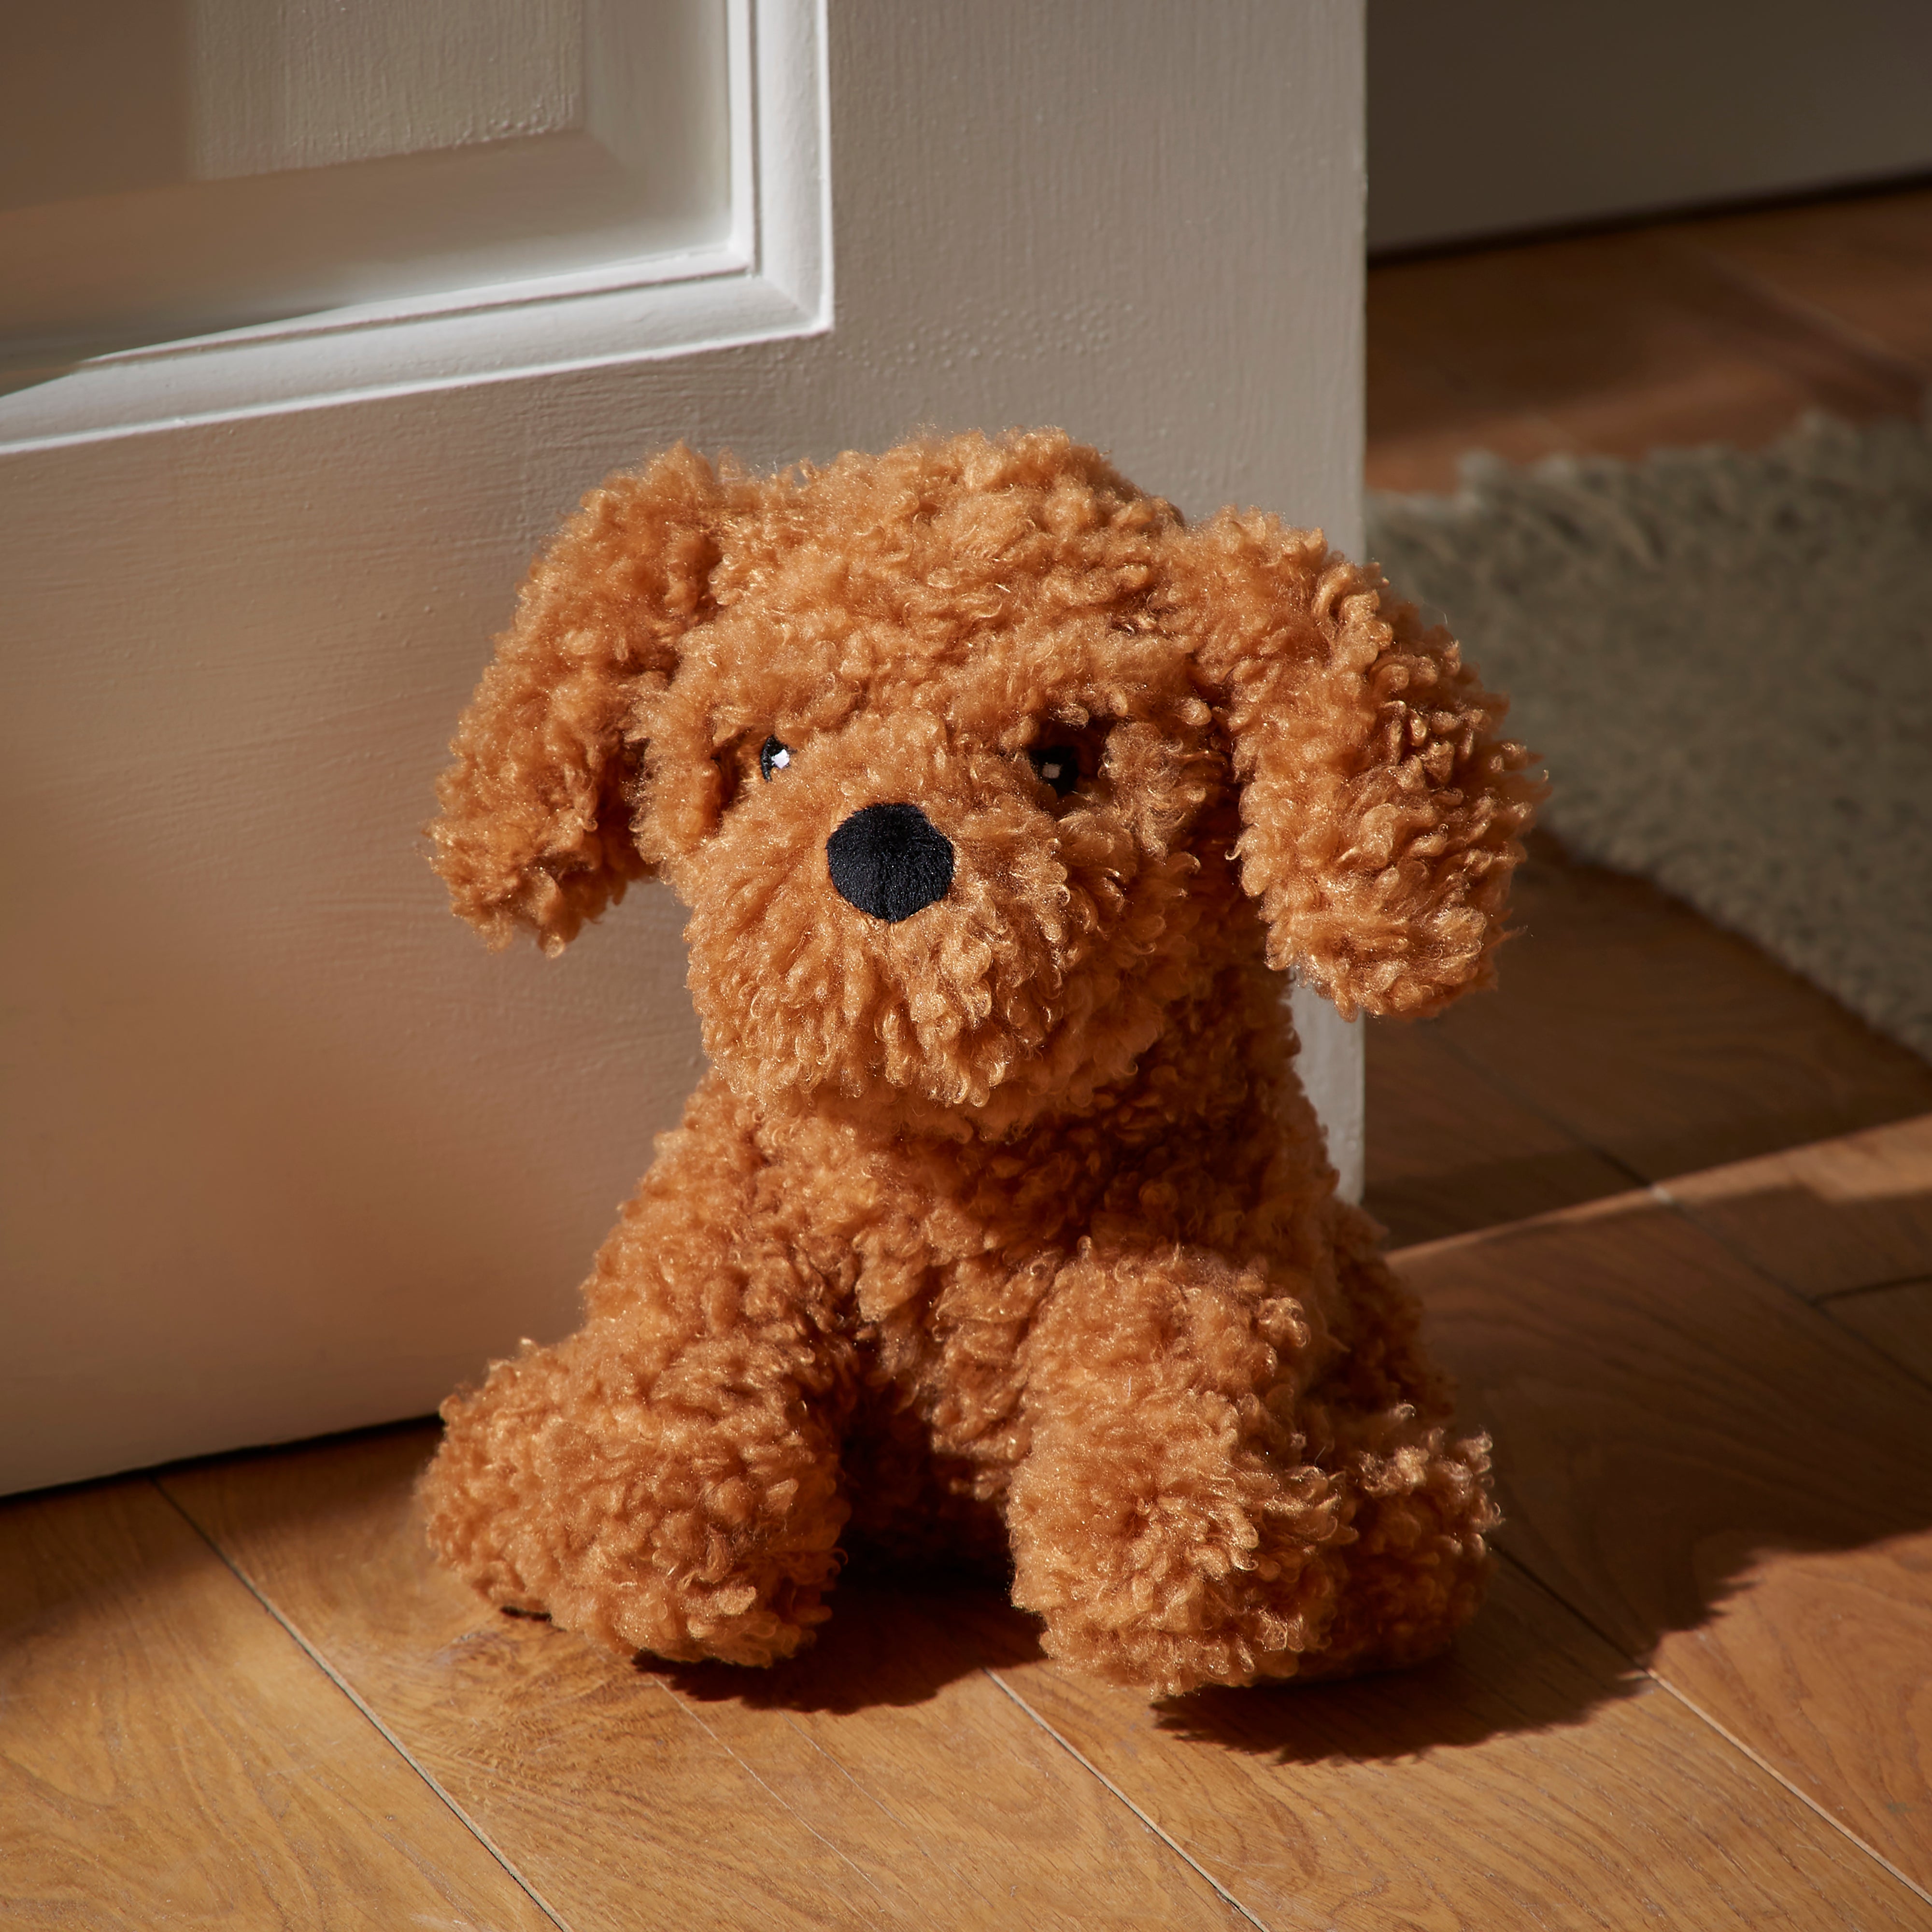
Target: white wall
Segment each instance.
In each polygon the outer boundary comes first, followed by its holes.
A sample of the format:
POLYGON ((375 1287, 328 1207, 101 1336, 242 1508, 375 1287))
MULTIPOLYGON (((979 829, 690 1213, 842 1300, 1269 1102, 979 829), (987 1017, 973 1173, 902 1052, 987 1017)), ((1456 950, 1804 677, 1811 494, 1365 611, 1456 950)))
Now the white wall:
MULTIPOLYGON (((675 903, 646 889, 553 963, 528 950, 489 956, 452 917, 423 855, 431 780, 530 553, 590 482, 680 436, 760 464, 889 444, 914 428, 1063 422, 1191 512, 1255 501, 1357 542, 1360 464, 1361 16, 1356 4, 1262 0, 1197 13, 1154 0, 992 0, 945 10, 842 0, 830 16, 836 326, 806 338, 448 387, 0 454, 0 635, 9 695, 0 712, 0 1486, 17 1487, 424 1412, 493 1353, 573 1325, 575 1283, 699 1070, 675 903)), ((1360 1048, 1328 1011, 1316 1027, 1335 1150, 1360 1172, 1360 1048)))
POLYGON ((1368 17, 1370 249, 1389 250, 1932 171, 1932 4, 1918 0, 1624 0, 1614 5, 1564 0, 1371 0, 1368 17))

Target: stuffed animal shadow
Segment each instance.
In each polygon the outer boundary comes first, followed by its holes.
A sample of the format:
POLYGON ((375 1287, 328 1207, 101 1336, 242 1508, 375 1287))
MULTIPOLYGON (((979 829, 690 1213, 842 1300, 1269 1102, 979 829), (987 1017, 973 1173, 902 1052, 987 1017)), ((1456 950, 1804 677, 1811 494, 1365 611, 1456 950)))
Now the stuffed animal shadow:
POLYGON ((481 1592, 626 1651, 764 1665, 794 1652, 826 1617, 847 1534, 914 1552, 997 1551, 1054 1658, 1154 1693, 1409 1663, 1439 1650, 1478 1601, 1493 1523, 1484 1439, 1461 1435, 1365 1215, 1341 1200, 1294 1064, 1281 972, 1292 966, 1348 1012, 1426 1014, 1484 980, 1538 784, 1454 642, 1311 533, 1228 510, 1195 528, 1058 431, 926 440, 770 477, 712 466, 682 446, 592 493, 530 577, 457 737, 433 837, 456 910, 499 946, 524 928, 554 954, 634 880, 660 873, 689 908, 690 982, 712 1065, 593 1265, 578 1334, 523 1352, 445 1406, 446 1439, 424 1484, 434 1545, 481 1592))

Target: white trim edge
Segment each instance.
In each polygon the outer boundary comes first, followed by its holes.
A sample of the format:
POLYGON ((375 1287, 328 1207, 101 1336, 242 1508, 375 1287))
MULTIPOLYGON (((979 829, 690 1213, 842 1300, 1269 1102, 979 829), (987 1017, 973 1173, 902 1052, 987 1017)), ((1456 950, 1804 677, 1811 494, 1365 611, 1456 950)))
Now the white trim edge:
POLYGON ((706 350, 824 332, 832 326, 828 73, 824 0, 728 0, 732 197, 730 236, 718 247, 399 303, 373 304, 95 358, 50 379, 0 394, 0 454, 22 452, 217 421, 697 352, 706 350))

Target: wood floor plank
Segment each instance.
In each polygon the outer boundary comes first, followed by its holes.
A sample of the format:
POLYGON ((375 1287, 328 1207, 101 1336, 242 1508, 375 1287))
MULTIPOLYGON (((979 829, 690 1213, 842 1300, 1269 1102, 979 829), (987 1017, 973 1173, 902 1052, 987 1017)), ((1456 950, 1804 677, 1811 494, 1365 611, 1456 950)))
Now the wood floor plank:
POLYGON ((1400 1265, 1427 1302, 1441 1353, 1460 1380, 1463 1411, 1495 1436, 1504 1546, 1568 1604, 1922 1886, 1932 1881, 1932 1394, 1655 1197, 1627 1197, 1408 1252, 1400 1265))
POLYGON ((1404 1246, 1526 1217, 1628 1190, 1635 1181, 1575 1136, 1512 1099, 1480 1070, 1446 1050, 1430 1024, 1372 1018, 1366 1023, 1366 1207, 1386 1228, 1393 1245, 1404 1246))
POLYGON ((1135 1815, 994 1690, 986 1668, 1039 1656, 1032 1625, 996 1594, 968 1588, 962 1597, 862 1586, 854 1590, 817 1652, 748 1689, 742 1672, 720 1669, 675 1672, 674 1688, 762 1780, 902 1902, 906 1923, 1137 1927, 1147 1924, 1238 1924, 1238 1917, 1154 1838, 1135 1815))
POLYGON ((1681 236, 1770 290, 1836 322, 1876 350, 1897 357, 1922 380, 1932 380, 1932 190, 1922 187, 1903 191, 1720 217, 1682 224, 1681 236))
POLYGON ((1824 408, 1855 419, 1916 412, 1921 380, 1892 356, 1867 352, 1852 339, 1766 296, 1662 227, 1496 248, 1376 267, 1368 279, 1371 338, 1412 369, 1431 371, 1450 388, 1500 416, 1534 417, 1582 448, 1626 458, 1717 439, 1751 447, 1778 434, 1808 408, 1824 408))
POLYGON ((918 1597, 852 1590, 812 1656, 775 1672, 638 1670, 544 1623, 494 1614, 430 1563, 412 1510, 410 1486, 434 1436, 412 1430, 204 1466, 168 1476, 168 1489, 579 1931, 634 1926, 646 1901, 660 1922, 681 1928, 764 1926, 1227 1926, 1238 1916, 1209 1885, 1000 1693, 980 1666, 1026 1654, 1030 1631, 1011 1614, 967 1640, 918 1597))
POLYGON ((550 1928, 551 1922, 490 1852, 269 1615, 148 1481, 138 1479, 18 1500, 0 1508, 0 1919, 20 1927, 255 1927, 550 1928))
POLYGON ((1384 338, 1376 271, 1371 271, 1367 312, 1364 479, 1370 488, 1411 492, 1451 493, 1457 486, 1462 457, 1472 450, 1484 450, 1519 464, 1578 450, 1575 440, 1534 412, 1492 403, 1458 386, 1444 373, 1418 364, 1384 338))
POLYGON ((1155 1706, 1036 1662, 1000 1670, 1001 1680, 1268 1927, 1376 1932, 1386 1927, 1742 1928, 1924 1925, 1925 1906, 1904 1885, 1513 1567, 1504 1567, 1481 1616, 1449 1658, 1422 1670, 1348 1684, 1208 1694, 1155 1706))
POLYGON ((1865 1338, 1898 1365, 1928 1384, 1932 1384, 1932 1279, 1836 1297, 1822 1305, 1833 1318, 1865 1338))
POLYGON ((1823 408, 1855 420, 1918 412, 1920 390, 1932 376, 1932 190, 1921 189, 1815 205, 1658 224, 1618 234, 1519 244, 1371 266, 1366 288, 1367 482, 1375 489, 1453 491, 1464 454, 1480 448, 1522 464, 1548 454, 1589 451, 1635 458, 1655 448, 1724 441, 1754 447, 1784 432, 1808 409, 1823 408))
POLYGON ((1811 1300, 1932 1274, 1932 1112, 1900 1121, 1668 1180, 1666 1190, 1700 1222, 1770 1276, 1811 1300))
POLYGON ((1932 1066, 1869 1029, 1824 994, 1646 882, 1571 861, 1540 836, 1517 878, 1512 913, 1524 931, 1504 955, 1499 992, 1460 1001, 1432 1025, 1436 1039, 1576 1138, 1649 1180, 1682 1174, 1932 1111, 1932 1066))

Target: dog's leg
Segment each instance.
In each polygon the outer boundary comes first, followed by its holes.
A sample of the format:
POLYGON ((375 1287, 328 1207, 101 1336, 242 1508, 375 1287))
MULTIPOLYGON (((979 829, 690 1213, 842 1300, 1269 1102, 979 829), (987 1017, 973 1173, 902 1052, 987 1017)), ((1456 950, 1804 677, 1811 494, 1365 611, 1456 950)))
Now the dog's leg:
POLYGON ((1298 1303, 1198 1250, 1084 1252, 1058 1280, 1027 1348, 1029 1449, 1015 1476, 1007 1510, 1016 1568, 1015 1601, 1042 1615, 1049 1654, 1108 1679, 1172 1694, 1204 1684, 1334 1671, 1437 1648, 1474 1598, 1460 1589, 1469 1511, 1487 1509, 1472 1472, 1394 1384, 1373 1345, 1383 1310, 1363 1310, 1364 1364, 1356 1376, 1332 1372, 1315 1399, 1304 1394, 1312 1337, 1298 1303))
POLYGON ((1342 1348, 1300 1407, 1311 1454, 1335 1472, 1346 1498, 1352 1538, 1338 1553, 1341 1574, 1335 1612, 1318 1652, 1304 1658, 1300 1675, 1324 1677, 1414 1664, 1440 1652, 1478 1606, 1490 1565, 1486 1539, 1501 1520, 1486 1485, 1488 1438, 1454 1432, 1448 1384, 1426 1361, 1415 1340, 1420 1310, 1377 1252, 1373 1228, 1357 1209, 1339 1208, 1337 1255, 1342 1348))
POLYGON ((1293 1671, 1297 1652, 1313 1647, 1331 1613, 1336 1571, 1325 1552, 1343 1533, 1338 1493, 1324 1474, 1305 1464, 1292 1424, 1288 1366, 1309 1340, 1299 1306, 1202 1251, 1174 1248, 1154 1253, 1086 1248, 1058 1277, 1025 1346, 1029 1444, 1009 1492, 1008 1520, 1016 1564, 1015 1601, 1043 1616, 1049 1654, 1113 1681, 1169 1692, 1293 1671), (1279 1384, 1288 1402, 1266 1400, 1279 1384))
POLYGON ((423 1483, 430 1538, 451 1566, 495 1603, 548 1616, 622 1651, 764 1664, 793 1652, 828 1613, 820 1599, 836 1574, 838 1538, 848 1512, 838 1481, 838 1447, 850 1403, 850 1349, 831 1330, 808 1283, 752 1215, 720 1214, 717 1191, 656 1170, 604 1251, 587 1293, 592 1319, 567 1342, 496 1364, 483 1388, 445 1405, 446 1441, 423 1483))

